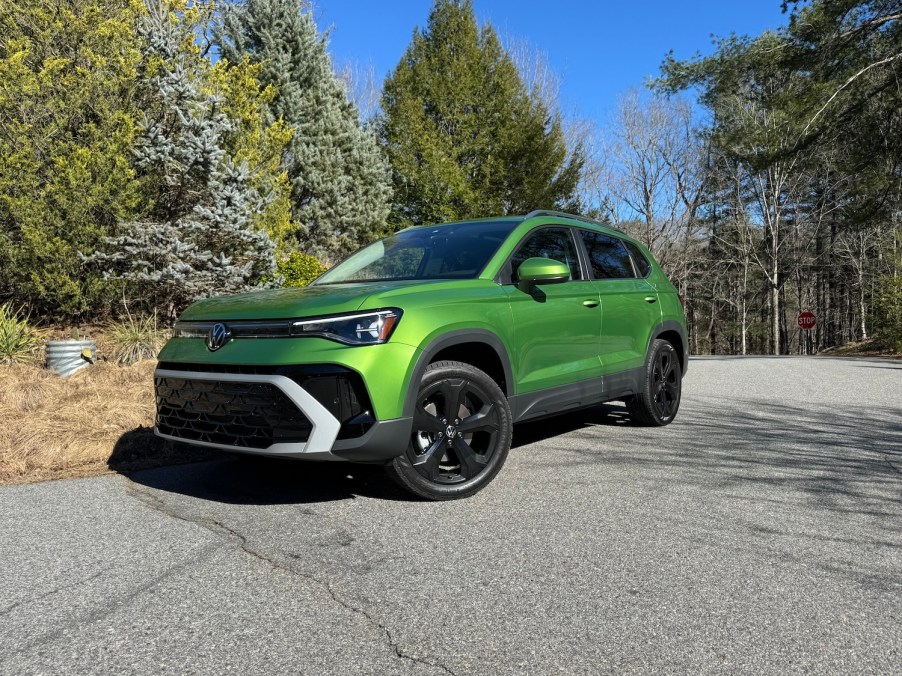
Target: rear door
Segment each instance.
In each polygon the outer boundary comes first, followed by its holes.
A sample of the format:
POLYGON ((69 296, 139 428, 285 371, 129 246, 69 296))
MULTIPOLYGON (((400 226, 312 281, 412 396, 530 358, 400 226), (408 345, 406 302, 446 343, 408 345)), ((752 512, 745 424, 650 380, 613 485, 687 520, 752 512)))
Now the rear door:
POLYGON ((651 331, 661 322, 661 311, 656 290, 646 279, 640 276, 623 241, 616 237, 602 232, 579 229, 593 278, 592 284, 599 295, 601 306, 601 333, 600 356, 603 372, 607 376, 643 367, 651 331))

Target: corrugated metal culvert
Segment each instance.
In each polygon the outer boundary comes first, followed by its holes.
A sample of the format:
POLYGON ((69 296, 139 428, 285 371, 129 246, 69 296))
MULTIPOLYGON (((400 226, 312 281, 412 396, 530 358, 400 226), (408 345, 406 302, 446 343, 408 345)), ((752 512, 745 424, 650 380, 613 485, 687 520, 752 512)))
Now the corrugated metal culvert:
POLYGON ((46 359, 48 368, 64 377, 68 377, 83 368, 93 363, 96 353, 96 342, 92 340, 63 340, 59 341, 48 341, 46 345, 46 359))

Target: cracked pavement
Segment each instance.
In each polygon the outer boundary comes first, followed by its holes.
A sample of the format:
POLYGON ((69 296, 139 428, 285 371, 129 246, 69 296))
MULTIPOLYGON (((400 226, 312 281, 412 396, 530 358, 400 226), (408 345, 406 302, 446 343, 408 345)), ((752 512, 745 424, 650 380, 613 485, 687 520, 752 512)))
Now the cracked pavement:
POLYGON ((710 358, 692 359, 679 418, 668 428, 649 430, 628 426, 622 406, 609 405, 515 428, 515 449, 492 486, 466 501, 436 504, 410 500, 372 467, 221 460, 117 476, 0 488, 0 674, 257 673, 343 674, 754 673, 902 673, 902 362, 821 358, 710 358))

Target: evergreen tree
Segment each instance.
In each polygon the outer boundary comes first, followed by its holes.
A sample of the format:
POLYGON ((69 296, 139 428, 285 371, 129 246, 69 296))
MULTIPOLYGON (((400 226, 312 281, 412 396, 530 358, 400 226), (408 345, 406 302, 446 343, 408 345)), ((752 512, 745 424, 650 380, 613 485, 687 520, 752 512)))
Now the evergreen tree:
POLYGON ((306 0, 248 0, 226 8, 217 38, 222 57, 235 63, 246 57, 263 66, 258 79, 265 85, 273 85, 277 92, 269 105, 271 120, 283 120, 294 132, 284 157, 284 165, 291 183, 292 216, 298 225, 298 247, 322 259, 334 259, 377 237, 384 227, 390 195, 388 167, 374 136, 361 126, 357 109, 348 101, 344 85, 333 73, 325 38, 319 35, 306 0))
POLYGON ((270 197, 262 211, 253 218, 254 227, 265 230, 279 249, 292 242, 296 226, 291 219, 291 187, 287 172, 282 166, 282 156, 294 132, 281 120, 269 121, 268 106, 277 93, 273 86, 262 87, 258 80, 263 64, 251 64, 247 59, 233 64, 222 58, 212 65, 205 59, 197 59, 206 87, 222 97, 221 111, 232 121, 232 130, 223 138, 223 149, 239 164, 243 163, 254 169, 251 173, 252 184, 262 194, 270 197))
POLYGON ((142 64, 142 78, 156 86, 154 101, 144 121, 136 153, 137 170, 155 197, 146 214, 124 226, 121 235, 106 238, 108 253, 98 253, 89 259, 105 266, 108 274, 133 283, 136 293, 171 319, 185 304, 198 297, 214 293, 228 293, 249 289, 274 271, 273 244, 265 231, 253 227, 253 219, 268 202, 255 187, 246 163, 237 164, 224 147, 228 135, 235 125, 223 111, 223 97, 208 90, 192 60, 192 34, 190 22, 182 22, 157 0, 148 0, 148 15, 139 22, 139 33, 148 45, 142 64))
POLYGON ((137 132, 136 66, 141 57, 141 44, 134 30, 141 7, 128 0, 0 0, 0 267, 0 296, 12 295, 16 303, 27 303, 33 314, 76 316, 99 311, 118 294, 99 274, 85 271, 77 251, 92 251, 121 219, 132 218, 141 204, 140 185, 130 164, 130 151, 137 132))
POLYGON ((470 0, 435 0, 426 29, 415 32, 410 46, 384 85, 382 136, 393 171, 395 199, 391 221, 397 225, 421 222, 433 222, 497 214, 522 213, 538 208, 579 209, 576 191, 583 162, 580 148, 569 157, 559 116, 549 112, 538 92, 527 91, 513 62, 490 25, 478 26, 470 0))

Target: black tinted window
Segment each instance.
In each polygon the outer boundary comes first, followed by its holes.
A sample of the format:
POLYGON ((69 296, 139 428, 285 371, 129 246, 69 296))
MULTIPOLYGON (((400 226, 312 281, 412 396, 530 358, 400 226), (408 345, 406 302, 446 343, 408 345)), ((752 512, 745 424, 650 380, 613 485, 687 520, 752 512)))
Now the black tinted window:
POLYGON ((518 223, 512 220, 458 223, 410 228, 378 241, 360 250, 321 277, 316 284, 334 284, 367 281, 418 279, 448 279, 475 278, 518 223))
POLYGON ((651 264, 645 256, 637 246, 630 242, 624 241, 624 244, 632 255, 632 256, 640 277, 647 277, 651 271, 651 264))
POLYGON ((564 228, 544 228, 529 236, 517 251, 511 262, 512 281, 517 283, 519 266, 526 260, 533 257, 549 258, 564 263, 570 267, 572 281, 581 279, 580 265, 574 244, 568 229, 564 228))
POLYGON ((580 230, 588 253, 595 279, 626 278, 635 277, 629 255, 620 239, 597 232, 580 230))

